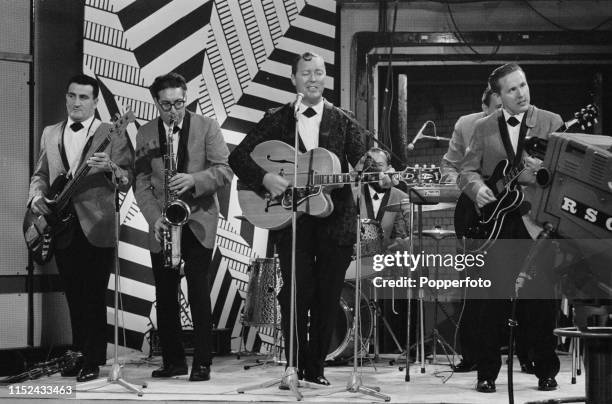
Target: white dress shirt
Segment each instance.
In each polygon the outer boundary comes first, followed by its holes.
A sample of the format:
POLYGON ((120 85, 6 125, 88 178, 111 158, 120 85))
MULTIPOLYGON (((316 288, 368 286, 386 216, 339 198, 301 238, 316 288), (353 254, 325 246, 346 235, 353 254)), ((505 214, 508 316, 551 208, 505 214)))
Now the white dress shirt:
POLYGON ((368 185, 370 197, 371 199, 374 217, 375 218, 377 217, 381 204, 383 198, 385 194, 384 192, 380 193, 379 193, 370 185, 368 185))
MULTIPOLYGON (((174 159, 175 163, 177 163, 178 153, 178 149, 180 130, 182 130, 183 119, 182 121, 174 125, 179 127, 179 131, 178 132, 173 134, 173 143, 174 159)), ((167 137, 167 134, 170 129, 170 128, 165 122, 163 123, 166 135, 167 137)), ((165 150, 162 152, 165 153, 165 150)))
POLYGON ((69 173, 73 175, 78 167, 83 151, 88 139, 94 134, 101 122, 92 115, 91 117, 80 123, 84 126, 79 130, 75 132, 69 127, 76 122, 69 118, 64 129, 63 140, 64 148, 70 169, 69 173))
POLYGON ((317 113, 309 118, 302 114, 309 107, 301 103, 298 110, 298 121, 297 119, 298 131, 303 143, 307 151, 318 147, 319 143, 319 129, 321 121, 324 104, 323 98, 317 105, 311 107, 317 113))
POLYGON ((516 153, 518 145, 518 142, 521 124, 523 118, 524 112, 516 115, 513 115, 504 109, 503 110, 504 117, 507 126, 510 139, 514 152, 516 153), (512 126, 507 123, 508 119, 513 116, 520 122, 516 126, 512 126))

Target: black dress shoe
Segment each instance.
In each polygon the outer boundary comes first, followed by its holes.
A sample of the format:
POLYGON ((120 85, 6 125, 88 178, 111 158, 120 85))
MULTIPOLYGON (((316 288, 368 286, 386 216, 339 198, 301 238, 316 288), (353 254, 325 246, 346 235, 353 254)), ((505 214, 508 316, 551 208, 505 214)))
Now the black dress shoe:
POLYGON ((84 382, 97 379, 99 376, 99 367, 97 366, 90 366, 86 365, 80 370, 76 378, 77 383, 78 382, 84 382))
MULTIPOLYGON (((79 370, 83 367, 83 356, 77 358, 73 361, 71 366, 67 366, 63 368, 60 374, 64 377, 74 377, 79 374, 79 370)), ((74 355, 83 355, 79 352, 67 351, 63 356, 74 355)))
POLYGON ((558 386, 558 385, 554 377, 547 377, 543 378, 540 378, 538 384, 538 390, 543 391, 549 391, 556 390, 558 386))
POLYGON ((478 392, 485 393, 492 393, 496 391, 495 382, 491 380, 481 380, 483 381, 478 381, 476 389, 478 392))
POLYGON ((320 375, 321 376, 311 377, 313 378, 307 377, 304 379, 308 382, 328 386, 330 385, 330 383, 324 376, 320 375))
POLYGON ((152 378, 165 378, 175 376, 185 375, 189 372, 186 364, 181 365, 165 365, 157 369, 152 372, 152 378))
POLYGON ((194 366, 191 371, 190 378, 189 376, 189 381, 206 381, 210 380, 210 367, 208 366, 194 366))
POLYGON ((460 363, 452 367, 453 371, 457 373, 465 373, 477 370, 477 364, 468 362, 462 361, 460 363))

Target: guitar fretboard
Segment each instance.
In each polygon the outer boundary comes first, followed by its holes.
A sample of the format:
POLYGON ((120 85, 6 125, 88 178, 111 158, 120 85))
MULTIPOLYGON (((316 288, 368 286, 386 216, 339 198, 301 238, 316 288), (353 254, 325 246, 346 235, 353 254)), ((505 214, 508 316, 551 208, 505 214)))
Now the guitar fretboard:
MULTIPOLYGON (((359 174, 355 172, 353 173, 327 174, 313 174, 311 177, 311 185, 326 185, 343 184, 356 182, 358 178, 359 174)), ((365 183, 378 182, 379 180, 379 173, 377 172, 375 173, 361 173, 361 182, 365 183)))

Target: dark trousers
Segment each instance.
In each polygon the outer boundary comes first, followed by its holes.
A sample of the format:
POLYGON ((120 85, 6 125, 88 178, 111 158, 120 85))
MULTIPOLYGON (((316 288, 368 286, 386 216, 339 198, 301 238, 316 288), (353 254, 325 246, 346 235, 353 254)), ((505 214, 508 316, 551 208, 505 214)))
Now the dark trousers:
MULTIPOLYGON (((194 366, 210 366, 212 361, 211 351, 212 335, 210 292, 208 272, 213 250, 203 247, 186 224, 182 230, 181 251, 188 288, 188 298, 194 329, 194 366)), ((185 365, 185 354, 181 336, 182 327, 180 317, 179 297, 180 275, 178 270, 163 268, 163 257, 161 253, 151 253, 152 264, 155 280, 157 321, 164 365, 185 365)))
MULTIPOLYGON (((324 376, 324 362, 328 353, 331 337, 336 323, 340 297, 344 282, 344 277, 353 252, 353 246, 339 246, 332 240, 316 236, 320 219, 309 217, 303 217, 298 221, 296 255, 296 312, 295 321, 294 358, 298 360, 294 365, 308 377, 324 376)), ((284 231, 275 235, 279 256, 283 282, 283 286, 278 298, 281 307, 282 321, 286 357, 289 362, 289 336, 291 268, 291 232, 284 231)))
MULTIPOLYGON (((500 348, 504 342, 504 330, 510 317, 510 303, 508 298, 514 296, 514 283, 532 244, 531 239, 517 211, 508 215, 498 241, 488 250, 485 263, 483 278, 491 280, 493 285, 488 299, 475 300, 478 314, 479 346, 477 359, 478 373, 478 380, 495 380, 501 368, 500 348)), ((559 360, 555 352, 556 338, 553 333, 556 322, 556 307, 557 301, 548 299, 518 299, 516 315, 524 343, 533 349, 534 361, 538 378, 555 376, 559 370, 559 360)), ((541 290, 545 288, 552 289, 552 285, 542 281, 537 287, 541 290)), ((545 268, 539 266, 538 279, 543 279, 545 268)), ((538 262, 549 262, 552 260, 542 259, 538 262)), ((545 296, 543 292, 537 295, 545 296)), ((529 287, 533 288, 533 282, 529 287)))
POLYGON ((84 365, 89 366, 102 365, 106 364, 107 330, 107 319, 106 296, 110 272, 114 263, 114 248, 100 248, 89 243, 77 221, 75 221, 71 243, 68 248, 56 250, 55 257, 60 277, 62 281, 68 304, 72 329, 72 337, 74 349, 83 352, 84 365))

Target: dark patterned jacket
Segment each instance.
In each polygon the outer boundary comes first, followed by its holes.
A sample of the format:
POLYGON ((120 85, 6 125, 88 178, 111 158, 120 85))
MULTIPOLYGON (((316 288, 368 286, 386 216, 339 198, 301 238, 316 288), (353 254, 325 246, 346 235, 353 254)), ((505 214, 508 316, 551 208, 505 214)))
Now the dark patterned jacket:
MULTIPOLYGON (((269 110, 259 122, 230 154, 229 161, 230 166, 239 179, 248 186, 257 190, 262 186, 263 177, 267 173, 256 164, 249 155, 258 144, 268 140, 280 140, 293 146, 294 142, 295 122, 292 103, 269 110)), ((349 172, 349 162, 354 166, 366 151, 363 139, 362 128, 345 112, 325 100, 319 132, 319 147, 324 148, 337 155, 341 163, 342 172, 349 172)), ((299 220, 317 220, 318 236, 341 245, 352 245, 355 241, 355 220, 357 212, 349 184, 342 188, 332 191, 331 195, 334 205, 334 212, 326 218, 315 219, 305 215, 299 220)), ((272 232, 273 237, 291 237, 291 227, 272 232)), ((300 138, 300 151, 305 152, 300 138)))

